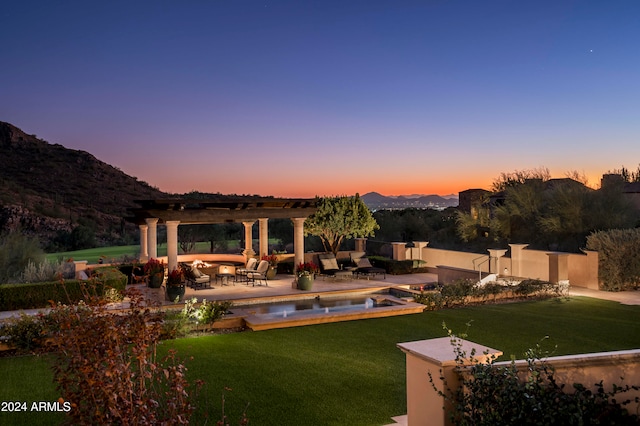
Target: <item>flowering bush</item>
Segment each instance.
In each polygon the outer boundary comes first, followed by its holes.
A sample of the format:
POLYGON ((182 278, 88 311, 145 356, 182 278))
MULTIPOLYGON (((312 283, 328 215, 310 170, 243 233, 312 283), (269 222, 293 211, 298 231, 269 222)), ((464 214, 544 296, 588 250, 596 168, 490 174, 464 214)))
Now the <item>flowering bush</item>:
POLYGON ((300 263, 298 264, 296 269, 298 276, 303 275, 314 275, 318 273, 319 269, 317 265, 316 265, 312 262, 303 262, 305 263, 300 263))
POLYGON ((177 269, 172 269, 174 270, 170 271, 167 277, 167 286, 178 286, 182 285, 185 276, 184 272, 182 268, 178 267, 177 269))
POLYGON ((261 258, 261 260, 266 260, 272 267, 276 267, 278 263, 278 257, 274 254, 270 254, 272 255, 263 255, 261 258))
POLYGON ((164 273, 164 262, 154 258, 151 258, 144 266, 143 270, 146 275, 154 275, 160 273, 164 273))

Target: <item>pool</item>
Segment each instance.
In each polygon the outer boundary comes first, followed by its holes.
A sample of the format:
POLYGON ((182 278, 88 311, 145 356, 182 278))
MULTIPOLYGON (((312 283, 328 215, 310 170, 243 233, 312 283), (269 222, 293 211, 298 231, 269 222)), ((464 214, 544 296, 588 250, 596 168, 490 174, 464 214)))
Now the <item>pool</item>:
POLYGON ((335 296, 328 295, 311 298, 271 302, 247 305, 236 305, 234 310, 244 317, 245 324, 252 330, 264 330, 269 329, 361 319, 399 315, 422 312, 426 306, 399 299, 387 293, 368 293, 364 294, 335 296))
POLYGON ((312 299, 279 302, 264 304, 257 304, 245 308, 247 312, 253 315, 259 315, 269 317, 281 317, 285 318, 302 314, 326 314, 376 308, 382 306, 389 306, 393 303, 391 301, 374 296, 358 296, 349 298, 341 297, 319 297, 312 299))

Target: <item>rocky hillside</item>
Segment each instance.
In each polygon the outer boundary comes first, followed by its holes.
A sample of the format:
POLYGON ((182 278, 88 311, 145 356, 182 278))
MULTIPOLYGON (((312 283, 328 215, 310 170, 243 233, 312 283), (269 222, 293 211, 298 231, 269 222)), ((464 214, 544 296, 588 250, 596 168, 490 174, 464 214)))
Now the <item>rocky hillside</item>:
POLYGON ((57 144, 51 144, 28 134, 8 123, 0 122, 0 231, 20 229, 26 234, 37 235, 43 244, 50 249, 56 249, 69 244, 75 228, 95 234, 97 244, 108 244, 126 242, 135 232, 134 226, 125 222, 127 208, 136 206, 134 200, 143 199, 165 198, 169 195, 97 159, 87 152, 69 149, 57 144))

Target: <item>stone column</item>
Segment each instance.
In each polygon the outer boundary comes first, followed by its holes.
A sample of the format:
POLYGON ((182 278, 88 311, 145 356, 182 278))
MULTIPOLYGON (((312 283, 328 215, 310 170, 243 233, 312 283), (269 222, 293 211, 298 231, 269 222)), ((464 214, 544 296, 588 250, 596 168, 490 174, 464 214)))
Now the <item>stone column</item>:
POLYGON ((392 242, 393 256, 393 260, 406 260, 406 243, 404 242, 392 242))
POLYGON ((366 244, 367 238, 355 238, 355 251, 358 252, 365 252, 366 254, 366 244))
POLYGON ((522 252, 529 244, 508 244, 511 248, 511 271, 510 275, 516 277, 521 277, 522 272, 521 269, 522 256, 522 252))
POLYGON ((414 241, 414 250, 417 254, 417 259, 422 260, 424 260, 424 255, 423 251, 427 246, 429 242, 421 241, 414 241))
POLYGON ((488 249, 490 254, 489 269, 489 273, 494 273, 500 275, 502 272, 501 258, 506 254, 507 250, 505 249, 488 249))
POLYGON ((263 255, 264 256, 269 254, 268 245, 268 218, 259 218, 259 255, 261 259, 263 255))
POLYGON ((555 252, 553 253, 546 253, 549 257, 549 282, 556 284, 562 284, 564 283, 569 284, 568 266, 569 253, 563 253, 555 252))
POLYGON ((304 223, 307 218, 291 218, 294 226, 294 269, 300 263, 304 263, 304 223))
POLYGON ((145 220, 147 224, 148 228, 147 240, 148 252, 148 258, 157 258, 157 228, 158 218, 146 218, 145 220))
MULTIPOLYGON (((406 383, 407 413, 406 426, 421 426, 425 425, 436 426, 452 425, 448 415, 450 410, 446 409, 450 404, 433 388, 434 384, 439 390, 444 391, 446 386, 452 389, 456 389, 459 382, 456 372, 457 363, 450 337, 402 343, 397 345, 406 355, 406 383), (429 374, 433 380, 433 386, 430 382, 429 374)), ((491 356, 500 356, 503 352, 464 340, 460 340, 461 350, 470 355, 475 348, 475 361, 482 363, 487 362, 491 356)), ((471 364, 471 360, 464 360, 464 364, 471 364)))
POLYGON ((149 258, 148 247, 148 225, 144 224, 139 225, 140 238, 140 249, 139 260, 142 262, 147 262, 149 258))
POLYGON ((167 235, 167 247, 168 269, 169 272, 177 268, 178 264, 178 228, 180 221, 166 221, 167 235))
POLYGON ((249 258, 254 256, 255 252, 252 247, 253 244, 252 239, 252 227, 255 221, 243 221, 244 228, 245 232, 245 248, 242 253, 245 257, 245 261, 248 261, 249 258))

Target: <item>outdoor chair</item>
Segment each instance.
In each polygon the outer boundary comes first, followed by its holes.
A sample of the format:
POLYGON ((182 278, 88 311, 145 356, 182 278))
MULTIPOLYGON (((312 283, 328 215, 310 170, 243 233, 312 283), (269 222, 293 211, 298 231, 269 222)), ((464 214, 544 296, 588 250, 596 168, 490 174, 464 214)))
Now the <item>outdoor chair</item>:
POLYGON ((318 255, 318 257, 320 268, 320 275, 324 277, 339 278, 348 278, 353 276, 353 271, 351 268, 347 269, 341 269, 338 264, 335 255, 332 253, 323 253, 318 255))
POLYGON ((258 264, 257 258, 252 257, 248 259, 244 268, 237 268, 235 272, 235 277, 236 281, 240 280, 248 283, 247 274, 255 271, 258 264))
POLYGON ((354 252, 349 255, 355 267, 353 272, 357 277, 364 276, 368 279, 376 275, 382 274, 384 279, 386 279, 386 270, 382 268, 375 267, 371 264, 369 259, 366 257, 364 252, 354 252))
POLYGON ((210 288, 210 276, 202 273, 199 269, 186 264, 181 264, 184 270, 185 274, 186 284, 196 290, 200 288, 210 288))
POLYGON ((260 281, 264 281, 265 285, 268 286, 266 274, 269 267, 269 262, 265 260, 261 260, 258 265, 255 271, 251 271, 247 272, 247 280, 252 282, 253 286, 255 286, 256 280, 260 283, 260 281))

